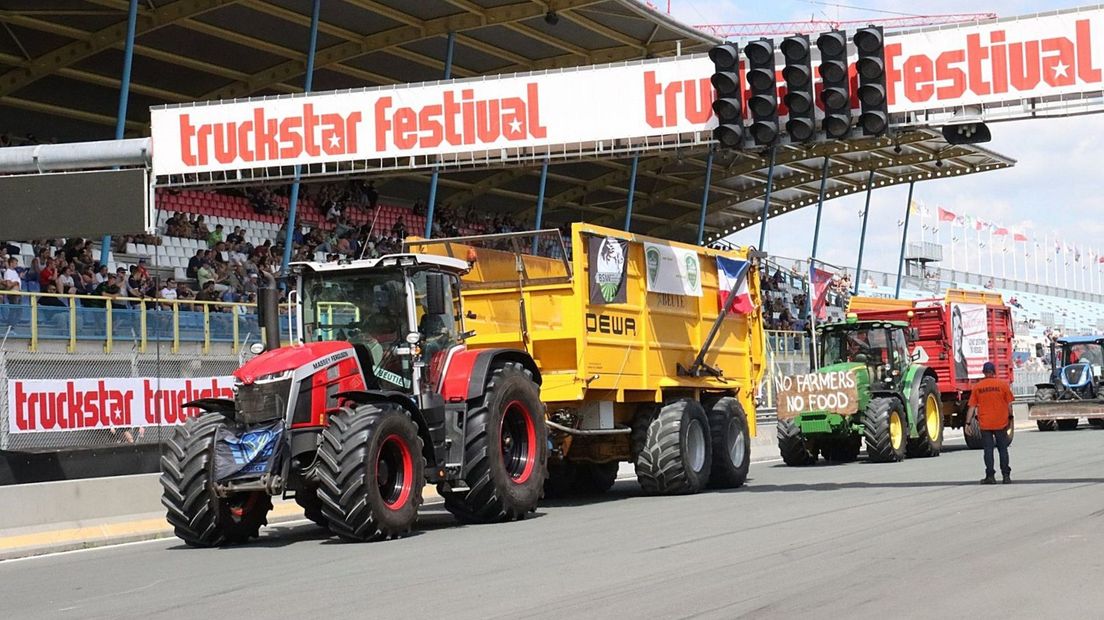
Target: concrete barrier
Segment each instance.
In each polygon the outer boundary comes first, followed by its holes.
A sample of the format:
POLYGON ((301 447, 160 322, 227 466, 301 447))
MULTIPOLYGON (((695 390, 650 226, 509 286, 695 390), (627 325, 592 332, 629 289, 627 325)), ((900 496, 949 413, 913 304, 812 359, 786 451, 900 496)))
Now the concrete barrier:
POLYGON ((0 530, 12 528, 76 522, 127 515, 150 513, 162 510, 160 502, 161 490, 157 474, 132 475, 30 484, 0 486, 0 530))

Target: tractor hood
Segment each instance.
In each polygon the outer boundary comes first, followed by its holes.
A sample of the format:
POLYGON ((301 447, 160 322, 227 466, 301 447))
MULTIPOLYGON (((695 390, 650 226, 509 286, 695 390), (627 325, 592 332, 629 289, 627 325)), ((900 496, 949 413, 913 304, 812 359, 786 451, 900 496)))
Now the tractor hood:
POLYGON ((349 343, 341 341, 325 341, 285 347, 265 352, 245 363, 232 374, 244 384, 249 385, 261 378, 299 369, 305 366, 326 365, 332 355, 345 352, 352 353, 352 348, 349 343))

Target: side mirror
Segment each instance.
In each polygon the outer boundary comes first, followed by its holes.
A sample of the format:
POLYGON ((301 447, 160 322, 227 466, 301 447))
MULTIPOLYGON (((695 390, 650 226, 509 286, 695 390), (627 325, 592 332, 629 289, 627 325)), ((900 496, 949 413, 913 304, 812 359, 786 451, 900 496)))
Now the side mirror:
POLYGON ((440 273, 427 273, 426 280, 426 307, 427 313, 437 315, 446 314, 447 308, 445 300, 446 294, 446 283, 445 276, 440 273))
POLYGON ((919 329, 914 327, 907 328, 906 336, 909 342, 914 342, 919 340, 919 329))
POLYGON ((910 360, 916 362, 914 361, 919 361, 921 358, 921 351, 917 350, 910 355, 910 360))

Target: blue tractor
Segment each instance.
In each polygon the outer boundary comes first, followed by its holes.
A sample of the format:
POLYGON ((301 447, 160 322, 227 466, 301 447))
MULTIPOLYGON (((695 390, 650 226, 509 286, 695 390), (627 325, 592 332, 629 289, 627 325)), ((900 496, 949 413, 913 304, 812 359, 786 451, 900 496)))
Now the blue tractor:
POLYGON ((1100 384, 1104 376, 1104 336, 1071 336, 1058 339, 1051 344, 1050 356, 1052 372, 1049 382, 1036 385, 1035 401, 1029 405, 1029 418, 1036 420, 1039 430, 1074 430, 1077 426, 1080 418, 1086 418, 1093 427, 1104 428, 1104 387, 1100 384))

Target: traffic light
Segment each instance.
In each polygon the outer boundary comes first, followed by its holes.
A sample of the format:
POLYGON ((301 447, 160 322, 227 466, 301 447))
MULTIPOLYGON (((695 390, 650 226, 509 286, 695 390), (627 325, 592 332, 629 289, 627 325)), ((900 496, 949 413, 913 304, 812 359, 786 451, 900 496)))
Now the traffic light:
POLYGON ((846 36, 844 32, 836 30, 820 34, 817 40, 817 46, 821 53, 820 73, 823 84, 821 100, 824 111, 823 127, 828 137, 834 139, 846 138, 850 130, 851 104, 849 85, 846 36))
POLYGON ((727 42, 713 47, 708 54, 714 65, 714 73, 710 79, 715 92, 712 108, 718 120, 718 126, 714 129, 713 137, 724 148, 740 148, 744 138, 742 89, 739 74, 739 47, 735 44, 727 42))
POLYGON ((816 130, 815 120, 814 83, 812 72, 809 37, 803 34, 784 38, 779 47, 785 60, 783 75, 788 91, 784 99, 789 112, 789 119, 786 124, 786 130, 793 142, 804 142, 813 138, 816 130))
POLYGON ((750 127, 750 132, 756 144, 761 145, 773 144, 779 136, 777 85, 775 66, 774 43, 771 39, 762 38, 745 44, 744 52, 748 60, 747 80, 751 93, 748 103, 753 121, 750 127))
POLYGON ((856 65, 859 80, 858 97, 861 108, 859 123, 865 135, 875 136, 884 134, 888 128, 888 116, 886 90, 886 78, 884 48, 884 37, 882 28, 877 26, 870 26, 856 30, 853 40, 857 49, 858 57, 856 65))

